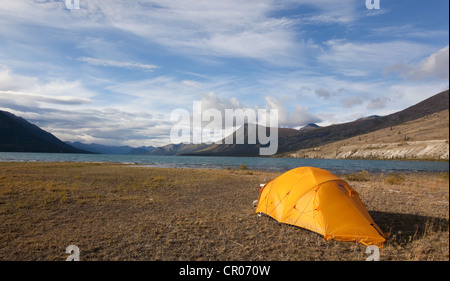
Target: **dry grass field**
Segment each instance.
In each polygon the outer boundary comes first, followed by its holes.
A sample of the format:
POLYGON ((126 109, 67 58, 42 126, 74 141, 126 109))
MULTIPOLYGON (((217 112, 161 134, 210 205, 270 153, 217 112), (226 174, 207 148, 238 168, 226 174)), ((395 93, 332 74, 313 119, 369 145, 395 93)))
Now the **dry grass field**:
MULTIPOLYGON (((80 248, 80 260, 105 260, 192 261, 196 260, 229 261, 274 261, 349 260, 364 261, 367 257, 364 245, 352 242, 325 241, 317 234, 295 227, 279 223, 267 217, 255 215, 252 203, 258 197, 259 184, 275 178, 279 173, 242 170, 207 170, 152 168, 118 164, 72 163, 0 163, 0 260, 40 260, 63 261, 69 256, 65 252, 66 247, 73 244, 80 248)), ((351 175, 342 175, 360 194, 373 218, 383 231, 392 233, 384 248, 380 250, 380 260, 422 261, 435 260, 449 260, 449 173, 431 174, 378 174, 360 173, 351 175)))

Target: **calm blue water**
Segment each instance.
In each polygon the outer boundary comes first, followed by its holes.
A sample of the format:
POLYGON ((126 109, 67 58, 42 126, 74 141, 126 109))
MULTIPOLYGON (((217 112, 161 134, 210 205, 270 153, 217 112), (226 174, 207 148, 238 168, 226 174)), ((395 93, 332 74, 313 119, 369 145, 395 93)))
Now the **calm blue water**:
POLYGON ((449 162, 411 161, 392 161, 370 160, 342 160, 320 159, 301 159, 279 158, 243 157, 216 157, 194 156, 159 156, 125 155, 87 154, 33 153, 20 153, 0 152, 0 161, 18 162, 112 162, 137 164, 154 167, 197 168, 213 168, 222 169, 227 167, 234 168, 239 168, 242 163, 250 169, 257 170, 280 171, 285 171, 302 166, 312 166, 328 170, 337 173, 358 172, 364 170, 371 172, 417 172, 421 171, 434 172, 449 172, 449 162))

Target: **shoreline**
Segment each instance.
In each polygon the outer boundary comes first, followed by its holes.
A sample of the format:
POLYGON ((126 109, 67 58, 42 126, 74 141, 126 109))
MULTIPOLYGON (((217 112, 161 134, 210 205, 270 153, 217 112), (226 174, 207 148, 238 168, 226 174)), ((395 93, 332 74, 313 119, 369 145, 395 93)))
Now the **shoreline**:
MULTIPOLYGON (((0 159, 0 166, 2 163, 21 164, 63 164, 72 164, 115 165, 127 167, 146 168, 174 169, 191 170, 215 170, 242 171, 255 172, 278 173, 280 174, 286 172, 291 169, 276 169, 272 168, 266 169, 257 169, 245 167, 245 168, 221 167, 194 167, 188 166, 184 167, 180 165, 175 167, 155 164, 128 163, 126 162, 111 162, 103 161, 105 162, 85 161, 36 161, 32 160, 26 161, 5 161, 0 159)), ((428 171, 420 170, 422 171, 414 170, 382 170, 368 171, 364 169, 358 169, 353 171, 339 172, 332 172, 338 175, 345 175, 366 172, 377 175, 396 174, 394 173, 401 174, 434 174, 449 173, 449 171, 428 171)), ((325 160, 357 160, 355 159, 322 159, 325 160)), ((449 162, 447 161, 435 161, 438 162, 449 162)), ((357 159, 362 161, 368 159, 357 159)), ((370 161, 378 161, 376 160, 367 160, 370 161)))
POLYGON ((380 161, 412 161, 433 162, 449 162, 450 159, 444 159, 424 158, 401 158, 403 157, 395 158, 382 158, 372 157, 374 158, 368 157, 359 157, 339 158, 325 158, 319 157, 303 158, 299 157, 289 156, 278 157, 274 156, 273 158, 277 158, 298 159, 312 159, 333 160, 364 160, 373 161, 371 160, 380 161))
MULTIPOLYGON (((210 158, 219 157, 242 158, 251 158, 274 159, 290 159, 313 160, 358 160, 365 161, 363 160, 374 161, 407 161, 430 162, 449 162, 450 159, 442 158, 438 158, 426 157, 422 158, 412 157, 389 157, 385 158, 377 157, 360 157, 356 156, 346 157, 323 157, 319 156, 309 157, 302 157, 292 156, 295 152, 282 152, 284 153, 277 154, 270 156, 248 155, 218 155, 196 154, 163 155, 141 155, 119 154, 112 154, 90 153, 83 153, 80 155, 93 155, 116 156, 140 156, 147 157, 145 156, 153 157, 151 156, 161 157, 203 157, 210 158)), ((0 153, 18 153, 43 154, 48 154, 45 152, 16 152, 0 151, 0 153)), ((81 153, 49 153, 52 154, 62 154, 75 155, 81 153)), ((10 162, 10 160, 4 160, 0 159, 0 162, 10 162)), ((32 159, 27 161, 33 161, 32 159)), ((72 162, 71 160, 66 162, 72 162)))

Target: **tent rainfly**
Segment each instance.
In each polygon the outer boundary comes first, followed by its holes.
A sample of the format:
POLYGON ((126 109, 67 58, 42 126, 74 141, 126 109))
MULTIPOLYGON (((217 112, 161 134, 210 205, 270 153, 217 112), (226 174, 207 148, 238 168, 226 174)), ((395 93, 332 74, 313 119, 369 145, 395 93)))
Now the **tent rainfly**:
POLYGON ((268 183, 261 188, 255 213, 263 213, 280 222, 304 228, 323 235, 325 240, 357 241, 367 246, 372 245, 382 247, 388 235, 382 232, 380 228, 376 225, 358 194, 347 182, 327 171, 312 167, 299 167, 283 174, 268 183))

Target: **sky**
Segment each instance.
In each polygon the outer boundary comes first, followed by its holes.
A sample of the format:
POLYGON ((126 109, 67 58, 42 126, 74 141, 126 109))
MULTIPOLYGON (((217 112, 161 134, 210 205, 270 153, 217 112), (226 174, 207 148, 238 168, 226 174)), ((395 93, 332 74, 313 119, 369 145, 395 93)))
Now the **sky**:
POLYGON ((192 113, 193 101, 201 101, 203 109, 278 109, 280 127, 300 128, 310 122, 324 126, 351 121, 365 116, 390 114, 406 108, 449 88, 449 0, 380 0, 380 9, 367 9, 365 0, 85 0, 79 0, 79 9, 73 9, 63 1, 37 0, 2 0, 0 4, 0 109, 24 118, 65 141, 76 141, 109 145, 160 146, 170 143, 169 134, 175 123, 170 117, 175 109, 184 109, 192 113))

